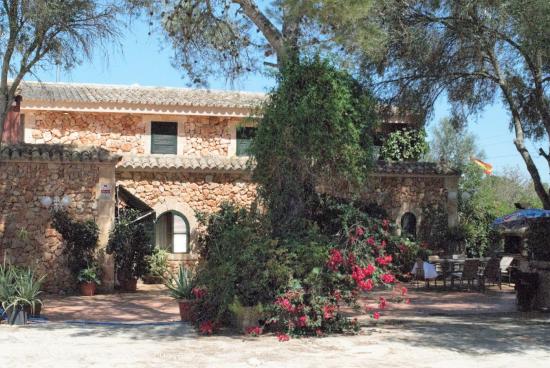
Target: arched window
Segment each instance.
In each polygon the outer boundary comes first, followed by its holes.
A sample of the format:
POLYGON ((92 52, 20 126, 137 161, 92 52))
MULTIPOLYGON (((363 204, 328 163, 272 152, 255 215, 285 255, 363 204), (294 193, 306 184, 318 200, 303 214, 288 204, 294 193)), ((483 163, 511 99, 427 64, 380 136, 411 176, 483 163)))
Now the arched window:
POLYGON ((403 215, 401 219, 401 223, 402 235, 413 239, 416 238, 416 216, 412 213, 408 212, 403 215))
POLYGON ((155 226, 155 231, 156 247, 167 250, 168 252, 175 253, 185 253, 189 252, 189 224, 186 218, 181 214, 175 211, 170 211, 162 214, 157 220, 155 226))

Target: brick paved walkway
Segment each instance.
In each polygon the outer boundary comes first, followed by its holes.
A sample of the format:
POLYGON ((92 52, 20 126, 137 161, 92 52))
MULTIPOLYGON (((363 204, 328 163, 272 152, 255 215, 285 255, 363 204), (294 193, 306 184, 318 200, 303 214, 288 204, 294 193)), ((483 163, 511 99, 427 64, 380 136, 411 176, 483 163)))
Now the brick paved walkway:
MULTIPOLYGON (((169 297, 161 285, 140 285, 137 293, 119 293, 99 295, 92 297, 47 295, 43 298, 44 302, 43 316, 51 321, 92 321, 115 322, 166 322, 179 320, 178 306, 175 300, 169 297)), ((515 295, 512 288, 503 286, 503 291, 493 288, 486 293, 472 292, 444 291, 433 287, 429 290, 409 288, 408 296, 411 300, 411 304, 391 304, 382 314, 385 318, 398 319, 432 316, 485 314, 501 314, 515 312, 515 295)), ((378 292, 369 295, 362 303, 376 307, 379 296, 388 296, 388 293, 378 292)), ((350 313, 361 320, 370 318, 363 310, 359 313, 350 313)))

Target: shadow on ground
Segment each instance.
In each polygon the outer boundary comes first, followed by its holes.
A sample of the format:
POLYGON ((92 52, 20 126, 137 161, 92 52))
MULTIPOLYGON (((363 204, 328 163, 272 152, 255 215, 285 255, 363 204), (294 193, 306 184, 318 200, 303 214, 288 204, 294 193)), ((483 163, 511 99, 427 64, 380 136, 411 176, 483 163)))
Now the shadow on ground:
POLYGON ((521 353, 536 349, 550 351, 550 315, 532 314, 528 315, 516 313, 511 316, 452 316, 411 320, 399 324, 389 325, 385 327, 389 331, 388 337, 389 341, 401 342, 413 346, 445 349, 456 352, 472 354, 521 353), (392 334, 391 331, 398 332, 392 334))

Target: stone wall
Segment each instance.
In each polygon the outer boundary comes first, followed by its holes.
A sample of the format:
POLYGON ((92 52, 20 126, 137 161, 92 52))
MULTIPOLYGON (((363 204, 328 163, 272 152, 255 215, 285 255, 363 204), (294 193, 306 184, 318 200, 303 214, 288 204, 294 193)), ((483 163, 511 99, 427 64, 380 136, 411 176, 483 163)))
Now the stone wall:
POLYGON ((100 180, 100 172, 104 166, 110 166, 114 171, 114 164, 76 162, 72 163, 28 161, 0 161, 0 262, 8 261, 13 264, 33 267, 41 274, 46 274, 46 290, 51 291, 67 290, 75 287, 75 281, 69 273, 63 251, 62 237, 50 226, 51 218, 49 211, 41 206, 40 201, 41 196, 68 196, 72 199, 68 211, 75 219, 96 219, 101 212, 98 208, 98 184, 100 180))
POLYGON ((213 117, 185 117, 183 120, 183 132, 178 133, 184 137, 183 153, 194 155, 216 155, 227 156, 229 153, 229 149, 231 137, 231 133, 230 128, 233 126, 230 119, 225 119, 213 117))
POLYGON ((30 134, 27 134, 27 143, 42 144, 64 144, 76 146, 91 146, 103 148, 114 153, 150 154, 150 121, 175 121, 179 122, 178 135, 178 154, 201 155, 214 155, 229 156, 233 129, 239 119, 217 117, 187 116, 162 117, 151 115, 98 113, 58 112, 32 112, 34 124, 30 122, 30 134))
POLYGON ((117 174, 117 183, 123 186, 150 206, 155 207, 164 197, 176 197, 195 211, 207 213, 214 212, 223 201, 230 201, 242 206, 249 206, 256 197, 256 185, 249 182, 247 174, 212 173, 168 172, 122 172, 117 174))
POLYGON ((256 199, 256 185, 250 182, 247 174, 241 173, 214 173, 168 172, 118 172, 117 177, 117 183, 123 186, 156 211, 157 218, 167 211, 173 210, 182 214, 187 218, 190 228, 190 240, 191 252, 182 254, 169 254, 169 265, 173 270, 181 263, 193 264, 197 259, 197 254, 193 250, 196 239, 201 230, 196 218, 196 212, 207 213, 215 212, 223 202, 231 202, 244 207, 248 206, 256 199))
POLYGON ((33 141, 27 143, 65 144, 79 147, 84 146, 100 147, 115 153, 128 153, 141 154, 145 153, 145 148, 141 138, 146 132, 146 127, 140 115, 91 113, 59 112, 37 112, 34 116, 34 125, 31 132, 33 141))

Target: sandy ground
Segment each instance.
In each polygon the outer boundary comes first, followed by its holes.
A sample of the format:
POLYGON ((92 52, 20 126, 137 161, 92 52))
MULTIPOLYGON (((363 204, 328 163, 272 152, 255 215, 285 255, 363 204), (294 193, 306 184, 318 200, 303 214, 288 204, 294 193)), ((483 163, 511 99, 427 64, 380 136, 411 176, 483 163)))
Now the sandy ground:
POLYGON ((186 367, 365 367, 369 366, 398 367, 550 367, 550 317, 546 315, 524 316, 514 314, 505 316, 480 316, 413 317, 399 321, 395 320, 364 328, 358 336, 335 336, 323 338, 293 339, 287 342, 278 342, 274 336, 263 336, 259 338, 246 338, 236 335, 206 337, 197 335, 189 325, 178 323, 130 325, 92 325, 55 322, 20 327, 0 326, 0 365, 26 367, 186 367))

